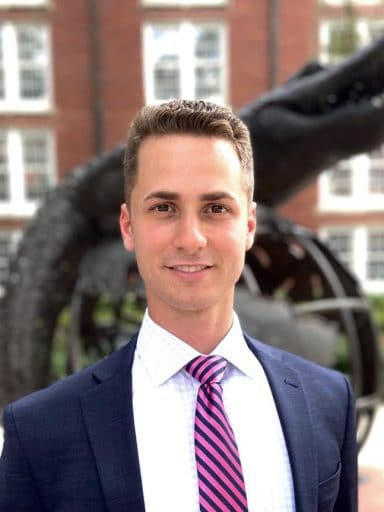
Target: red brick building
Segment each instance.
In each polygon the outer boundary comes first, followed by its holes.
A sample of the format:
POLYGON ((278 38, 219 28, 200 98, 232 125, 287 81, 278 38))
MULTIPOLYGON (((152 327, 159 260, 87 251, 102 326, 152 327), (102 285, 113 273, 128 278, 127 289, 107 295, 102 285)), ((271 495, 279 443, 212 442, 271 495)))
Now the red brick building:
MULTIPOLYGON (((384 145, 369 155, 360 155, 350 160, 340 162, 335 169, 331 169, 323 173, 318 180, 283 206, 280 212, 298 223, 303 224, 317 231, 321 237, 327 240, 342 260, 357 276, 367 292, 377 294, 384 294, 384 145)), ((317 26, 319 59, 326 64, 334 64, 350 52, 369 43, 379 36, 384 34, 384 0, 324 0, 318 4, 317 26)))
MULTIPOLYGON (((8 254, 15 246, 22 228, 34 212, 49 187, 53 186, 72 168, 124 139, 130 119, 144 103, 160 102, 175 97, 202 98, 228 104, 236 109, 283 81, 306 61, 315 58, 320 50, 327 59, 327 38, 331 41, 334 19, 346 16, 340 0, 246 0, 0 0, 0 281, 6 277, 8 254)), ((322 208, 319 186, 315 184, 282 209, 286 215, 330 236, 330 228, 339 226, 339 213, 322 208)), ((377 21, 383 10, 382 1, 355 0, 356 8, 367 18, 377 21)), ((374 219, 384 227, 384 213, 374 212, 374 219)))

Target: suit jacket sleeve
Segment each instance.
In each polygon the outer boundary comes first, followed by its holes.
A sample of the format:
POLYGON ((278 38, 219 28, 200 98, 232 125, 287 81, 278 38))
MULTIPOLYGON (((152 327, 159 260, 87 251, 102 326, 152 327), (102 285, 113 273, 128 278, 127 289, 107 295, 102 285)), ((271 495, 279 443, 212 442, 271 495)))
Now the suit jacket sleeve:
POLYGON ((24 454, 23 449, 19 440, 12 412, 12 406, 8 406, 4 412, 4 443, 2 455, 0 459, 0 512, 9 512, 13 511, 22 512, 30 512, 43 511, 44 509, 37 493, 32 474, 24 454))

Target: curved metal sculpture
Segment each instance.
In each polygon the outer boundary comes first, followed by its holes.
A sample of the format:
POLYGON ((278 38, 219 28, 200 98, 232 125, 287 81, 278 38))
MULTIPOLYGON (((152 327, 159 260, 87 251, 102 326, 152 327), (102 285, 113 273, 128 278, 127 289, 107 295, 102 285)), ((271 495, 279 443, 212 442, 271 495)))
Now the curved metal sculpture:
MULTIPOLYGON (((87 277, 90 254, 99 262, 98 251, 105 256, 119 237, 117 221, 119 206, 123 199, 123 187, 121 165, 124 150, 122 144, 109 153, 76 169, 51 193, 25 232, 17 257, 12 263, 5 295, 0 304, 0 406, 21 395, 46 385, 49 379, 51 345, 58 316, 64 307, 87 294, 92 299, 104 286, 97 286, 94 293, 87 292, 95 283, 87 277)), ((255 200, 268 205, 276 205, 329 165, 355 153, 371 150, 384 140, 384 107, 380 95, 384 93, 384 38, 330 71, 311 64, 280 88, 266 95, 239 112, 249 127, 255 156, 256 187, 255 200)), ((261 207, 259 232, 255 244, 247 256, 247 265, 237 295, 244 321, 255 318, 265 299, 258 296, 258 292, 270 297, 280 294, 285 296, 285 302, 273 302, 275 314, 266 324, 263 335, 270 343, 284 344, 284 337, 276 334, 277 319, 285 318, 285 337, 289 338, 288 325, 298 340, 310 327, 314 340, 316 332, 328 333, 330 351, 336 350, 341 336, 346 336, 350 345, 345 370, 350 373, 360 404, 360 412, 368 413, 371 421, 377 396, 378 378, 378 358, 376 339, 368 308, 356 282, 313 235, 280 219, 271 211, 261 207), (310 321, 302 316, 311 313, 310 321), (252 297, 244 301, 244 293, 252 297)), ((112 266, 114 270, 127 268, 132 262, 123 251, 112 266)), ((261 316, 258 322, 248 322, 249 329, 262 328, 261 316)), ((325 364, 335 365, 334 353, 325 364)), ((80 313, 84 301, 74 309, 80 313)), ((126 290, 131 286, 126 280, 126 290)))
POLYGON ((250 129, 255 156, 255 165, 258 185, 255 197, 257 201, 270 206, 275 206, 288 198, 323 170, 332 166, 338 161, 359 153, 371 151, 384 141, 384 36, 380 40, 356 53, 338 65, 330 68, 324 68, 315 62, 306 66, 281 87, 276 89, 237 112, 250 129))

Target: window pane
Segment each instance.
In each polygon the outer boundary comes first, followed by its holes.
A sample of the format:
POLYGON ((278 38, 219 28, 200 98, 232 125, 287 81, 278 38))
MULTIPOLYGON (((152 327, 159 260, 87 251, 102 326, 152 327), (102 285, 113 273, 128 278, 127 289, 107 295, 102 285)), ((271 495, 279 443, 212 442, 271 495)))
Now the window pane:
POLYGON ((332 171, 329 176, 329 181, 330 193, 334 195, 344 196, 352 194, 352 176, 351 169, 343 167, 338 167, 332 171))
POLYGON ((350 268, 352 267, 352 235, 350 232, 342 231, 333 231, 327 235, 326 239, 329 246, 343 264, 350 268))
POLYGON ((47 0, 0 0, 0 7, 4 6, 9 7, 27 7, 45 5, 47 2, 47 0))
POLYGON ((10 200, 9 185, 9 178, 7 156, 6 137, 3 132, 0 136, 0 200, 5 201, 10 200))
POLYGON ((29 200, 37 200, 43 198, 49 187, 50 183, 49 160, 49 152, 48 137, 44 134, 31 134, 23 133, 23 151, 24 161, 25 183, 26 198, 29 200))
POLYGON ((156 64, 154 70, 154 77, 155 95, 157 99, 161 100, 176 99, 180 98, 180 79, 179 60, 177 55, 168 55, 160 58, 156 64))
POLYGON ((220 45, 219 34, 217 30, 211 29, 204 29, 200 27, 198 31, 196 46, 196 52, 195 50, 196 57, 201 58, 215 58, 215 59, 220 57, 220 45))
POLYGON ((20 73, 20 97, 27 99, 37 99, 46 96, 46 71, 47 53, 45 33, 41 27, 33 26, 18 26, 17 31, 18 53, 20 73))
POLYGON ((196 27, 197 35, 196 33, 195 54, 196 59, 195 76, 195 98, 209 99, 221 95, 222 74, 221 71, 220 52, 221 48, 220 43, 220 32, 218 27, 200 25, 196 27))
POLYGON ((30 99, 43 97, 46 93, 45 86, 45 73, 43 70, 33 69, 24 69, 20 70, 21 86, 21 96, 26 99, 30 99))
POLYGON ((373 231, 368 233, 368 249, 367 272, 367 277, 370 279, 384 279, 384 231, 373 231))
POLYGON ((359 49, 362 45, 355 21, 353 20, 344 20, 331 24, 330 27, 329 42, 327 52, 331 62, 339 61, 359 49))
POLYGON ((18 49, 19 59, 22 60, 38 62, 43 63, 45 60, 45 50, 43 29, 37 26, 19 26, 17 29, 18 49))
POLYGON ((212 68, 206 67, 200 67, 196 68, 196 79, 195 98, 208 98, 211 96, 215 96, 220 94, 221 90, 221 79, 220 68, 217 66, 213 66, 212 68))
POLYGON ((180 66, 179 51, 180 43, 179 26, 173 25, 159 25, 153 27, 153 47, 151 50, 155 55, 153 72, 154 88, 154 95, 157 100, 167 100, 181 97, 181 87, 180 83, 181 79, 180 72, 181 74, 180 66))
POLYGON ((4 71, 1 66, 0 69, 0 99, 3 99, 5 96, 5 92, 4 75, 4 71))
POLYGON ((369 172, 369 193, 384 193, 384 161, 382 166, 378 166, 378 164, 373 163, 369 172))
POLYGON ((5 88, 4 90, 5 85, 4 76, 4 66, 3 39, 3 35, 1 27, 0 28, 0 99, 4 98, 5 94, 5 88))
POLYGON ((344 6, 349 4, 362 5, 374 5, 380 2, 382 0, 324 0, 326 4, 337 6, 344 6))
POLYGON ((145 6, 188 6, 186 7, 194 6, 198 6, 211 7, 225 5, 228 3, 228 0, 141 0, 141 4, 145 6))

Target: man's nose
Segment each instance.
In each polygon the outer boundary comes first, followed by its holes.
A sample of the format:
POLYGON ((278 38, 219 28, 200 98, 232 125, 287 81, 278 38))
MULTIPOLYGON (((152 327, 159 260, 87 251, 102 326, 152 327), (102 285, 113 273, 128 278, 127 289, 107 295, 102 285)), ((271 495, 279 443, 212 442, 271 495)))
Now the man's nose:
POLYGON ((182 249, 191 253, 195 252, 203 248, 207 245, 207 239, 201 221, 194 216, 184 215, 178 224, 174 242, 176 249, 182 249))

